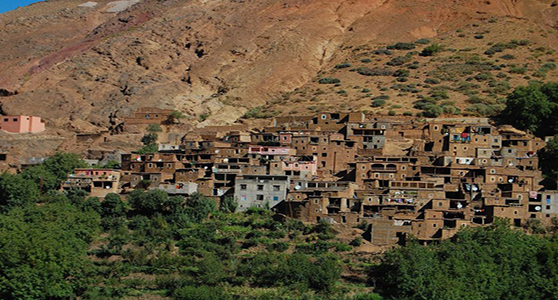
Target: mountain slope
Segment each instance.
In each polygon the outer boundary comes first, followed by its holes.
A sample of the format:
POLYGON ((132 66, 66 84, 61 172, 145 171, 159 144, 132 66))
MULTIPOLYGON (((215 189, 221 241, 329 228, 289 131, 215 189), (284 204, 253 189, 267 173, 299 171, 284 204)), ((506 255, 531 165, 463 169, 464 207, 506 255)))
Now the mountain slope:
MULTIPOLYGON (((6 47, 0 48, 0 89, 18 94, 0 98, 3 112, 12 114, 20 113, 44 116, 51 126, 69 128, 75 131, 92 131, 106 128, 111 114, 124 118, 138 107, 153 106, 182 110, 190 116, 190 122, 196 122, 201 113, 211 115, 206 123, 220 124, 233 122, 251 108, 271 103, 279 94, 310 86, 324 72, 329 72, 334 65, 346 61, 350 48, 365 45, 373 49, 388 43, 443 36, 466 25, 496 17, 519 18, 528 25, 546 30, 555 25, 553 19, 558 8, 551 6, 551 1, 526 0, 468 1, 322 0, 253 1, 247 0, 213 1, 145 0, 120 13, 106 12, 110 5, 109 1, 97 1, 96 7, 79 7, 86 1, 52 0, 0 15, 0 39, 6 47)), ((334 96, 323 101, 329 101, 332 109, 343 109, 334 96)), ((288 101, 269 107, 279 111, 294 104, 288 101)), ((556 41, 547 37, 546 42, 552 47, 556 41)))

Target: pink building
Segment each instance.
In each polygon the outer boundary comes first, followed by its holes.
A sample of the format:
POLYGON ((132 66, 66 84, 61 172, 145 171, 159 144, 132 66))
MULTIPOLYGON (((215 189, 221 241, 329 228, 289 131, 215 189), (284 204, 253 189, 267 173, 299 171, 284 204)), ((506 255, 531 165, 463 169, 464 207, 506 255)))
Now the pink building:
POLYGON ((45 125, 42 121, 40 117, 19 115, 7 115, 5 116, 0 116, 0 130, 12 133, 37 133, 41 132, 45 130, 45 125))

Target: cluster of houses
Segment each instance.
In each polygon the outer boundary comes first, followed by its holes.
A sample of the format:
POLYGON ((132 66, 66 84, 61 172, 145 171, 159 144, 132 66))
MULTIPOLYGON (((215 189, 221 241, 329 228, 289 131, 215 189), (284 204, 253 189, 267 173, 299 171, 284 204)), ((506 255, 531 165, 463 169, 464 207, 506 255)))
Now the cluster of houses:
MULTIPOLYGON (((402 243, 411 235, 425 244, 450 237, 464 226, 481 226, 492 223, 497 218, 508 218, 515 226, 523 226, 535 219, 545 223, 558 216, 558 191, 545 191, 539 183, 543 179, 538 167, 537 152, 545 146, 545 141, 508 126, 494 127, 487 119, 477 118, 418 120, 408 117, 368 117, 361 113, 322 113, 314 116, 275 117, 268 127, 253 129, 243 125, 205 127, 185 134, 179 143, 160 144, 158 153, 144 154, 134 153, 122 154, 120 170, 86 169, 76 170, 63 185, 63 189, 81 188, 100 198, 110 192, 125 194, 135 189, 160 189, 172 195, 187 195, 198 192, 219 200, 229 197, 236 199, 240 212, 253 207, 266 208, 306 222, 327 221, 352 225, 369 223, 366 235, 374 245, 390 245, 402 243)), ((163 119, 149 116, 154 123, 163 119)))

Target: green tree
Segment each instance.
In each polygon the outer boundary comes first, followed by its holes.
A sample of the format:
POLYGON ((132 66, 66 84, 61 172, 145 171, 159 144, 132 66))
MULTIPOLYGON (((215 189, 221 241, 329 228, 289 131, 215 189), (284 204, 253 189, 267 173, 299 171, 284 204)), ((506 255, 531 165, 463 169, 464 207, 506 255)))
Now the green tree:
POLYGON ((87 163, 80 158, 76 153, 64 153, 60 152, 45 160, 43 164, 25 169, 22 173, 22 176, 26 179, 34 181, 36 185, 42 187, 42 192, 44 193, 51 190, 58 190, 62 181, 66 180, 68 175, 78 168, 84 168, 88 167, 87 163))
POLYGON ((185 116, 182 112, 175 110, 174 111, 173 110, 169 116, 169 123, 173 124, 176 123, 180 123, 180 119, 184 118, 185 116))
POLYGON ((0 211, 6 211, 14 207, 22 207, 30 204, 34 204, 39 198, 40 193, 38 188, 35 183, 22 177, 22 176, 4 173, 0 175, 0 211))
POLYGON ((81 205, 82 210, 87 211, 87 210, 91 210, 99 214, 102 214, 102 208, 101 203, 98 197, 88 197, 81 205))
POLYGON ((67 176, 77 168, 85 168, 89 165, 76 154, 74 153, 64 153, 60 152, 45 160, 43 164, 48 171, 54 175, 60 182, 66 179, 67 176))
POLYGON ((73 206, 66 203, 54 203, 41 206, 30 206, 24 209, 14 209, 10 213, 0 216, 0 299, 73 299, 83 292, 88 284, 92 269, 92 263, 87 258, 88 245, 96 234, 99 227, 99 215, 93 212, 83 212, 73 206))
POLYGON ((39 165, 24 169, 21 175, 23 178, 29 180, 33 182, 40 188, 42 193, 45 193, 52 190, 57 190, 60 186, 60 182, 57 176, 50 171, 43 165, 39 165))
POLYGON ((146 134, 142 137, 141 141, 144 145, 149 146, 147 145, 152 145, 156 143, 158 139, 158 135, 155 133, 148 133, 150 134, 146 134))
POLYGON ((126 211, 126 207, 124 203, 118 194, 110 193, 105 196, 104 200, 101 204, 101 211, 102 211, 101 215, 104 217, 121 217, 125 215, 126 211))
POLYGON ((552 182, 556 185, 558 185, 558 136, 554 136, 547 144, 543 150, 539 152, 539 165, 541 170, 548 181, 552 182))
POLYGON ((208 217, 211 213, 215 211, 216 205, 214 200, 199 193, 195 193, 189 196, 187 201, 188 207, 188 214, 192 220, 199 223, 208 217))
POLYGON ((147 131, 151 133, 163 132, 162 131, 162 129, 160 125, 158 124, 149 124, 147 128, 147 131))
POLYGON ((233 197, 225 197, 221 202, 219 207, 220 211, 226 212, 233 213, 235 212, 238 206, 238 204, 235 198, 233 197))
POLYGON ((520 86, 511 94, 507 98, 506 107, 502 113, 502 120, 522 130, 528 130, 539 136, 553 135, 558 133, 558 122, 555 121, 555 117, 558 112, 558 83, 547 83, 545 84, 532 84, 528 86, 520 86))
POLYGON ((379 291, 385 298, 404 299, 547 299, 555 297, 558 287, 558 267, 556 238, 550 238, 528 235, 509 228, 508 222, 497 222, 494 226, 463 229, 452 238, 437 245, 423 246, 414 243, 408 246, 388 251, 378 266, 373 268, 371 274, 372 279, 376 280, 379 291))
POLYGON ((434 43, 424 48, 419 55, 422 56, 432 56, 443 50, 443 48, 441 45, 434 43))

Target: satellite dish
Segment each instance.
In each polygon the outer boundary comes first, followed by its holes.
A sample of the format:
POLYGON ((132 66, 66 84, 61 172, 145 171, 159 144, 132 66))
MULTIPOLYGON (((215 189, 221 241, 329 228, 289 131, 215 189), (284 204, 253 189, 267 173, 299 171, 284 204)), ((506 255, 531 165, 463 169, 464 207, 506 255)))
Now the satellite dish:
POLYGON ((223 159, 223 162, 227 163, 229 161, 228 158, 224 158, 226 159, 223 159))
POLYGON ((459 209, 463 208, 463 206, 460 202, 459 204, 458 202, 457 207, 459 209))
POLYGON ((536 206, 535 209, 536 211, 540 211, 542 209, 541 206, 536 206))
POLYGON ((297 190, 300 190, 302 188, 300 187, 302 186, 298 185, 294 187, 296 191, 297 190))
POLYGON ((205 166, 204 169, 207 170, 208 168, 209 167, 205 166))

